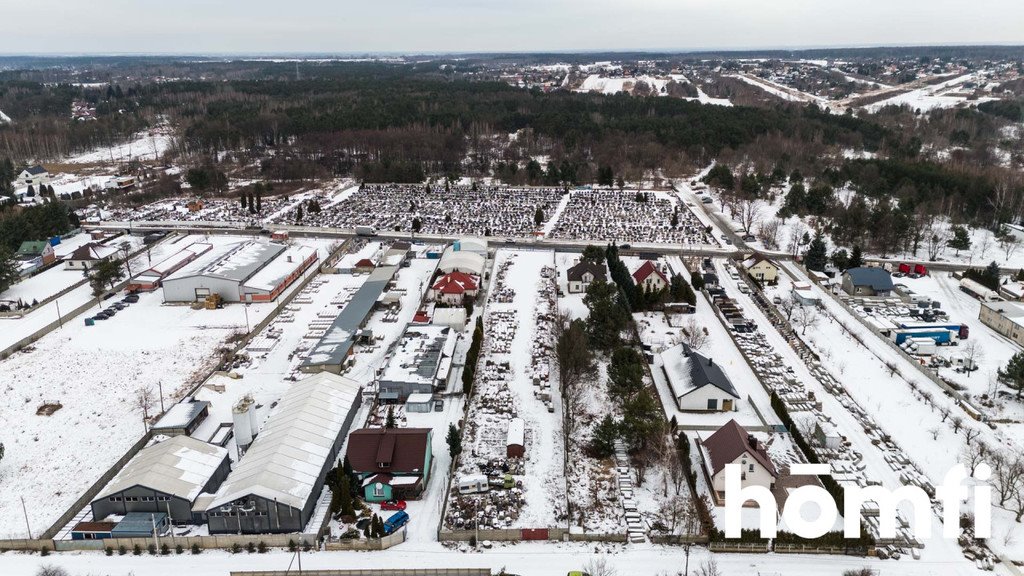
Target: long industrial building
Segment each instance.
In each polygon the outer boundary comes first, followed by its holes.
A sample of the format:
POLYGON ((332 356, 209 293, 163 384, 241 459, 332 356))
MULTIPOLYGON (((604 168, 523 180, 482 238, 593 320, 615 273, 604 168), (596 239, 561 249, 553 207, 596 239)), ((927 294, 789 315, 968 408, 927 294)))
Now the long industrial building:
POLYGON ((211 262, 200 260, 191 263, 162 281, 164 300, 168 302, 192 302, 201 301, 212 294, 218 294, 225 302, 259 302, 272 301, 318 259, 316 248, 300 245, 288 247, 282 244, 258 240, 252 240, 236 245, 226 252, 220 254, 211 262))
POLYGON ((184 435, 175 436, 140 451, 92 501, 91 507, 94 519, 100 521, 112 515, 121 516, 133 513, 166 513, 173 524, 201 523, 206 510, 195 510, 194 506, 201 494, 215 492, 230 471, 230 462, 227 450, 184 435))
POLYGON ((361 388, 358 382, 325 371, 294 383, 281 399, 265 426, 207 506, 208 527, 211 534, 241 533, 245 534, 301 532, 309 522, 329 470, 336 465, 339 452, 357 412, 361 397, 361 388))
POLYGON ((304 372, 316 373, 322 371, 340 373, 355 344, 363 335, 364 326, 392 283, 406 256, 406 250, 392 248, 384 256, 382 265, 376 267, 334 321, 324 335, 311 350, 300 368, 304 372))

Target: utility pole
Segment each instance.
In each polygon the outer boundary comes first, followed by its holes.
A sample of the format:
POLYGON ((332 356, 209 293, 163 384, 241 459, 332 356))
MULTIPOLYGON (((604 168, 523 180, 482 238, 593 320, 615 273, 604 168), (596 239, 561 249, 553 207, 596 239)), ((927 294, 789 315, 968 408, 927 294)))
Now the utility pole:
POLYGON ((162 380, 158 380, 158 386, 160 401, 161 412, 162 414, 165 410, 164 405, 164 401, 162 389, 162 380))
POLYGON ((62 320, 62 315, 59 306, 59 298, 58 298, 54 300, 55 303, 58 316, 59 328, 62 328, 63 323, 62 320))
POLYGON ((29 539, 33 539, 28 517, 27 513, 27 509, 24 500, 23 496, 20 497, 24 515, 29 539))

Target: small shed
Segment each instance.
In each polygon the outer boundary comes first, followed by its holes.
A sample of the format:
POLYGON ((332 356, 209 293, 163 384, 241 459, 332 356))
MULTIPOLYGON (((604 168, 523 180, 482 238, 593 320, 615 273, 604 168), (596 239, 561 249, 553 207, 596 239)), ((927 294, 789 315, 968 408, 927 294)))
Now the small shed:
POLYGON ((152 428, 153 432, 169 436, 184 435, 190 435, 208 417, 210 402, 205 401, 179 402, 170 407, 152 428))
POLYGON ((115 522, 98 522, 84 521, 78 523, 71 531, 72 540, 99 540, 112 538, 112 531, 116 524, 115 522))
POLYGON ((523 419, 519 418, 514 418, 510 421, 507 436, 507 457, 518 457, 520 458, 525 456, 525 423, 523 419))
POLYGON ((838 432, 835 426, 829 422, 817 421, 815 427, 813 434, 816 441, 824 447, 830 450, 837 450, 841 448, 842 442, 842 437, 838 432))
POLYGON ((415 393, 409 395, 406 402, 405 407, 407 413, 427 413, 431 411, 433 403, 433 395, 429 393, 415 393))

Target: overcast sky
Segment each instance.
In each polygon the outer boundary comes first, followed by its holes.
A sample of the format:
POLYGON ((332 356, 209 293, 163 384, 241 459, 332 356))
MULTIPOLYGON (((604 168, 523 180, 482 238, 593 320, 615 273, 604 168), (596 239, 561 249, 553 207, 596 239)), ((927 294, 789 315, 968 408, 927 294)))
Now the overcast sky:
POLYGON ((66 0, 6 0, 1 11, 5 24, 0 33, 0 53, 110 53, 453 52, 736 49, 938 44, 1024 44, 1024 2, 1017 0, 642 0, 304 0, 93 0, 77 3, 66 0))

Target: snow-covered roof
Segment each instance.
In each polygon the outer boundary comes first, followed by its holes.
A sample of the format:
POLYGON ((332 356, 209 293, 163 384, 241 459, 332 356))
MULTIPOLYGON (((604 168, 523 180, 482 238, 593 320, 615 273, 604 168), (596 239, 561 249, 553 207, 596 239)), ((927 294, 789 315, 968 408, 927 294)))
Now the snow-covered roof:
POLYGON ((692 350, 685 344, 680 343, 661 352, 664 368, 674 395, 679 398, 707 385, 712 385, 736 398, 740 397, 731 381, 718 364, 714 363, 713 359, 704 356, 692 350))
POLYGON ((478 275, 479 276, 483 274, 485 262, 485 258, 481 255, 474 252, 462 250, 456 252, 450 247, 443 253, 438 265, 438 269, 446 273, 457 269, 478 275))
POLYGON ((105 498, 134 486, 141 486, 192 501, 200 494, 218 468, 229 455, 226 449, 203 442, 187 436, 175 436, 140 451, 114 478, 97 496, 96 500, 105 498))
POLYGON ((154 430, 182 428, 186 427, 191 423, 205 410, 210 406, 210 402, 204 401, 197 401, 193 402, 181 402, 171 406, 153 427, 154 430))
POLYGON ((525 446, 525 421, 521 418, 514 418, 510 421, 509 425, 506 445, 512 445, 525 446))
POLYGON ((426 404, 432 402, 433 398, 433 394, 429 393, 413 393, 408 396, 406 403, 409 404, 426 404))
POLYGON ((275 289, 289 276, 301 268, 304 262, 313 256, 317 252, 314 247, 303 245, 294 245, 288 248, 256 273, 244 284, 243 290, 247 288, 251 290, 271 292, 275 289))
POLYGON ((264 429, 257 437, 218 491, 209 508, 213 509, 251 495, 257 495, 301 510, 309 499, 335 443, 339 437, 348 431, 343 428, 351 410, 355 410, 360 396, 360 385, 356 380, 326 372, 321 372, 291 385, 268 420, 264 429))
POLYGON ((380 378, 381 381, 432 384, 442 368, 443 360, 452 356, 455 344, 455 332, 450 327, 438 325, 410 325, 394 348, 394 354, 388 362, 380 378))
POLYGON ((172 281, 190 277, 201 276, 220 278, 242 283, 249 279, 286 249, 284 245, 275 243, 253 240, 235 246, 225 253, 222 253, 211 262, 200 260, 186 266, 170 277, 167 281, 172 281))

